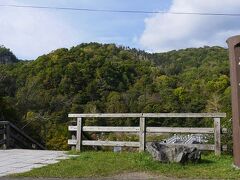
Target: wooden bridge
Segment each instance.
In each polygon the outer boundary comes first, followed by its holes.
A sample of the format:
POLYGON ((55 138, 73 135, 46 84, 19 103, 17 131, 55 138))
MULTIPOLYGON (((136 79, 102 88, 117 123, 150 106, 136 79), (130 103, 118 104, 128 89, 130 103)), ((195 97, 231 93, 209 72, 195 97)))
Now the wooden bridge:
POLYGON ((191 147, 195 147, 201 150, 211 150, 215 151, 216 156, 221 154, 221 133, 227 130, 221 128, 220 119, 226 117, 226 113, 121 113, 109 114, 103 113, 105 114, 69 114, 68 117, 77 119, 77 126, 69 126, 68 130, 77 134, 73 135, 71 139, 68 140, 68 145, 75 146, 76 150, 81 151, 81 147, 86 145, 93 146, 118 146, 135 147, 139 148, 139 151, 144 151, 146 143, 146 137, 147 133, 173 133, 210 134, 214 134, 214 144, 173 144, 176 145, 182 145, 191 147), (146 127, 146 122, 147 118, 213 118, 213 127, 206 127, 202 128, 196 127, 146 127), (82 135, 83 132, 133 132, 139 134, 139 142, 119 141, 113 141, 83 140, 82 135), (83 126, 83 118, 139 118, 139 126, 135 127, 95 126, 83 126))
POLYGON ((44 146, 43 146, 25 133, 20 129, 8 121, 0 121, 0 149, 8 149, 12 148, 25 149, 45 149, 44 146))

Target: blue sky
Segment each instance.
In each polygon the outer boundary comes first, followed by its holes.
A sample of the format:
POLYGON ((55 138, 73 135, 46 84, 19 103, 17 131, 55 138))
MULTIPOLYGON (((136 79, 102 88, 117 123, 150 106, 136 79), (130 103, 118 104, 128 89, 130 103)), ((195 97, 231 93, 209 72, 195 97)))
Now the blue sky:
MULTIPOLYGON (((144 29, 144 19, 151 15, 143 14, 135 14, 113 13, 88 12, 70 11, 59 11, 57 12, 53 10, 52 13, 56 13, 73 27, 76 31, 85 32, 86 37, 80 37, 82 33, 79 33, 79 37, 80 43, 82 38, 87 42, 92 41, 111 43, 113 42, 124 45, 133 46, 139 46, 134 40, 140 36, 144 29)), ((69 7, 74 7, 96 9, 106 9, 127 10, 142 9, 150 11, 155 10, 165 10, 169 8, 171 1, 167 0, 152 0, 150 4, 143 0, 89 0, 79 0, 81 1, 73 0, 52 0, 47 2, 45 1, 35 1, 34 5, 69 7)), ((29 4, 34 4, 29 0, 23 2, 29 4)))
MULTIPOLYGON (((54 10, 11 8, 0 7, 0 44, 10 48, 20 59, 34 59, 43 54, 58 48, 64 47, 68 48, 84 42, 90 42, 113 43, 142 49, 152 52, 161 52, 190 47, 200 47, 206 45, 216 45, 225 46, 225 41, 228 36, 234 35, 240 33, 240 25, 236 24, 238 17, 210 17, 182 15, 158 14, 136 14, 87 12, 54 10)), ((39 6, 51 6, 102 9, 129 10, 162 11, 195 12, 215 12, 240 13, 240 0, 224 0, 220 1, 214 0, 155 0, 148 1, 144 0, 33 0, 1 0, 0 4, 32 5, 39 6)))

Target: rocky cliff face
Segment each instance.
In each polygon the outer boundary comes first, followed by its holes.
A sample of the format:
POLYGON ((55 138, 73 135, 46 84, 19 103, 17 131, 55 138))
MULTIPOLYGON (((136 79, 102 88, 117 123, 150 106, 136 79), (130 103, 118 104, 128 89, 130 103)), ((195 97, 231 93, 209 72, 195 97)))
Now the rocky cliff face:
POLYGON ((11 64, 16 62, 16 59, 12 59, 12 57, 7 55, 3 55, 5 56, 0 56, 0 64, 11 64))
POLYGON ((8 49, 2 46, 0 46, 0 64, 10 64, 18 62, 18 60, 14 54, 8 49))

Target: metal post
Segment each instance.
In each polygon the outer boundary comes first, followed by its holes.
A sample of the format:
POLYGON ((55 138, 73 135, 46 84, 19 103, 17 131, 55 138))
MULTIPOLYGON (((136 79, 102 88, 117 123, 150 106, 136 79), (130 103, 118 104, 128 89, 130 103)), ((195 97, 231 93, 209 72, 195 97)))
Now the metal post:
POLYGON ((229 49, 230 70, 231 84, 232 104, 232 117, 233 137, 233 148, 234 164, 236 167, 240 167, 240 36, 233 36, 228 39, 227 42, 229 49))
POLYGON ((81 151, 82 139, 82 118, 77 118, 77 140, 76 149, 77 151, 81 151))
POLYGON ((138 124, 140 124, 139 139, 140 144, 139 151, 142 152, 145 150, 146 136, 146 131, 145 122, 145 118, 143 117, 140 118, 140 123, 138 124))

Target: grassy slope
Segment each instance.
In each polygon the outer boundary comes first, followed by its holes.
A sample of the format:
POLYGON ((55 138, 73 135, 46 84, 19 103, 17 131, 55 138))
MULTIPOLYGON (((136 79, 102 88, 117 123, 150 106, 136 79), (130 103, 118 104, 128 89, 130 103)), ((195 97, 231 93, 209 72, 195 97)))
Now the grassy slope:
POLYGON ((233 179, 240 178, 240 170, 235 170, 232 166, 232 157, 224 155, 220 157, 216 157, 213 155, 204 155, 202 158, 202 162, 198 164, 189 164, 185 165, 175 164, 162 164, 153 160, 148 154, 144 153, 131 153, 123 152, 125 153, 102 152, 82 152, 80 156, 68 160, 64 160, 59 163, 36 169, 26 173, 15 175, 22 177, 28 176, 33 177, 81 177, 102 176, 106 176, 120 173, 125 172, 138 172, 143 171, 167 176, 176 177, 204 178, 227 179, 233 179))

